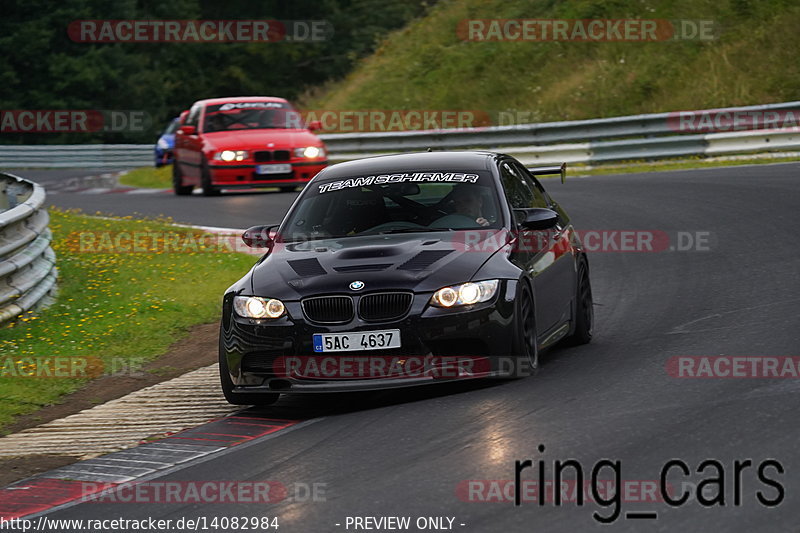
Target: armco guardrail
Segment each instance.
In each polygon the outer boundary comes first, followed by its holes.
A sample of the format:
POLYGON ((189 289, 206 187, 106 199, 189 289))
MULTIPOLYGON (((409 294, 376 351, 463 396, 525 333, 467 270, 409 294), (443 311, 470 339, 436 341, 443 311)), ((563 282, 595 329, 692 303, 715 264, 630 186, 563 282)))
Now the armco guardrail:
MULTIPOLYGON (((616 138, 651 137, 681 134, 675 127, 679 123, 675 112, 665 112, 598 119, 526 124, 457 130, 438 130, 333 134, 321 136, 333 153, 393 152, 417 150, 424 150, 429 147, 442 149, 451 148, 490 148, 529 145, 550 145, 558 143, 593 142, 616 138)), ((795 102, 695 111, 689 113, 758 113, 763 112, 800 111, 800 102, 795 102)))
POLYGON ((38 145, 34 146, 24 145, 17 146, 7 145, 0 145, 0 168, 8 169, 19 168, 126 168, 153 165, 153 145, 124 144, 122 145, 38 145))
MULTIPOLYGON (((674 113, 655 113, 602 119, 554 122, 455 130, 436 130, 331 134, 320 135, 330 150, 330 159, 335 162, 353 159, 372 154, 416 151, 428 149, 489 149, 513 154, 525 163, 546 163, 570 162, 593 163, 641 159, 657 159, 685 156, 724 155, 782 150, 800 150, 797 121, 794 128, 733 131, 724 133, 696 133, 680 131, 678 114, 674 113)), ((152 145, 59 145, 55 146, 0 146, 0 168, 40 167, 45 168, 123 168, 152 165, 152 145)), ((752 114, 764 117, 768 114, 794 113, 795 120, 800 119, 800 101, 774 104, 694 111, 688 113, 704 116, 745 115, 752 114)))
POLYGON ((9 174, 0 173, 0 323, 10 320, 44 302, 54 290, 58 272, 55 267, 55 254, 50 246, 51 232, 48 227, 49 217, 47 211, 44 207, 45 191, 41 186, 9 174))

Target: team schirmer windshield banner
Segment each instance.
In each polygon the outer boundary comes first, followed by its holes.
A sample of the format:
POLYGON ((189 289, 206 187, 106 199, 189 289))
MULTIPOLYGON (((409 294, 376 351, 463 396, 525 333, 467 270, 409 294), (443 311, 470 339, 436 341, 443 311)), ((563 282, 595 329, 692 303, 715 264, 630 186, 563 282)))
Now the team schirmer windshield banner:
POLYGON ((350 188, 391 183, 410 182, 450 182, 475 183, 480 177, 476 174, 445 172, 415 172, 412 173, 384 174, 364 177, 350 178, 344 180, 326 183, 318 185, 319 189, 319 193, 323 193, 346 188, 350 188))

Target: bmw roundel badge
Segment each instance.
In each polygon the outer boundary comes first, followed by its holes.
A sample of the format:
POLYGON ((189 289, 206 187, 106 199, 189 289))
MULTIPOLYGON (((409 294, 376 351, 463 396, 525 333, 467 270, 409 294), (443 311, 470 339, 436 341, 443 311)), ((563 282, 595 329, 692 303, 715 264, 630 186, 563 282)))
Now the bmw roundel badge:
POLYGON ((365 285, 363 281, 357 280, 350 283, 349 288, 356 291, 363 289, 365 285))

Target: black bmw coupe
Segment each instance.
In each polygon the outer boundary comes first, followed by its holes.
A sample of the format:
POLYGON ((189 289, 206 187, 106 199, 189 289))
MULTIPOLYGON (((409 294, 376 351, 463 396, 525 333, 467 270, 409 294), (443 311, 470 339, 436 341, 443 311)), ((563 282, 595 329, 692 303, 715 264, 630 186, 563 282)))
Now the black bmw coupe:
POLYGON ((567 214, 545 191, 536 175, 565 172, 564 166, 528 169, 509 155, 486 152, 430 152, 375 157, 333 165, 320 172, 299 195, 280 225, 251 227, 241 236, 247 245, 266 249, 253 269, 225 292, 219 343, 221 386, 228 402, 241 405, 270 405, 282 394, 380 389, 482 377, 522 377, 537 370, 539 351, 563 339, 577 344, 590 342, 593 324, 592 296, 587 258, 567 214))

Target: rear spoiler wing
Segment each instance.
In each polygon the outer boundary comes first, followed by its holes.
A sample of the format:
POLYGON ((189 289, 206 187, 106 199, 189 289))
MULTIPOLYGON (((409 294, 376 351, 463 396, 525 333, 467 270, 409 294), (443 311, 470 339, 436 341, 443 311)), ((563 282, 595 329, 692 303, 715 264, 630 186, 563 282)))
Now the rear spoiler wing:
POLYGON ((531 167, 527 169, 530 172, 535 176, 554 175, 560 175, 562 183, 565 183, 566 175, 566 161, 559 166, 537 167, 531 167))

